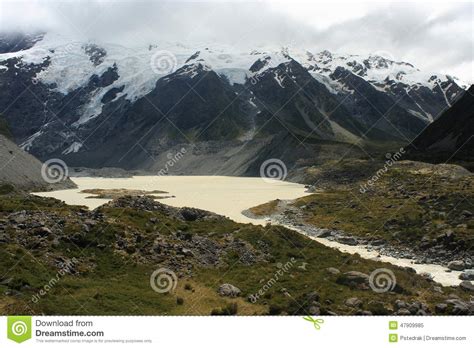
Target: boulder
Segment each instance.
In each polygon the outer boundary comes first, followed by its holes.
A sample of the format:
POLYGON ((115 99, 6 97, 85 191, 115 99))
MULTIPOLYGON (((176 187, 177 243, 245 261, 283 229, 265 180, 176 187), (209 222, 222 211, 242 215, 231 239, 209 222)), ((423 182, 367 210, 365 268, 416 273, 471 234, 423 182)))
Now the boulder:
POLYGON ((460 260, 456 260, 448 263, 447 267, 452 270, 459 271, 461 271, 465 269, 465 265, 464 261, 460 260))
POLYGON ((336 275, 340 273, 340 270, 336 268, 332 267, 330 267, 326 269, 329 273, 336 275))
POLYGON ((337 281, 339 284, 350 285, 354 285, 369 284, 369 276, 366 274, 361 272, 355 271, 348 271, 350 272, 346 272, 338 277, 337 281))
POLYGON ((411 315, 411 313, 408 309, 404 308, 399 309, 396 313, 398 315, 411 315))
POLYGON ((320 231, 317 235, 317 237, 322 238, 326 238, 332 235, 333 234, 331 230, 328 229, 324 229, 320 231))
POLYGON ((320 296, 318 292, 316 291, 311 291, 305 295, 305 301, 310 302, 318 301, 320 300, 320 296))
POLYGON ((232 284, 226 283, 220 286, 218 290, 218 294, 222 296, 229 297, 237 297, 241 294, 241 290, 232 284))
POLYGON ((471 311, 468 304, 459 299, 449 299, 445 301, 448 306, 447 310, 448 310, 450 314, 457 315, 465 315, 470 314, 471 311))
POLYGON ((444 303, 440 303, 435 306, 435 313, 437 314, 441 314, 445 313, 448 307, 448 305, 444 303))
POLYGON ((407 306, 406 302, 402 300, 396 300, 395 303, 396 308, 399 309, 406 308, 407 306))
POLYGON ((39 227, 34 231, 35 235, 39 236, 40 237, 46 237, 50 235, 52 233, 50 229, 46 227, 39 227))
POLYGON ((342 244, 350 245, 354 246, 359 244, 357 240, 353 237, 343 236, 341 236, 336 238, 336 241, 342 244))
POLYGON ((462 281, 459 286, 462 290, 470 292, 474 292, 474 286, 471 281, 462 281))
POLYGON ((308 309, 308 313, 311 315, 320 315, 321 313, 320 307, 312 305, 308 309))
POLYGON ((351 307, 360 307, 362 305, 362 301, 358 298, 356 297, 352 297, 354 298, 349 298, 345 301, 345 305, 351 307))
POLYGON ((471 270, 467 270, 460 274, 459 279, 464 280, 470 281, 474 280, 474 269, 469 269, 471 270))

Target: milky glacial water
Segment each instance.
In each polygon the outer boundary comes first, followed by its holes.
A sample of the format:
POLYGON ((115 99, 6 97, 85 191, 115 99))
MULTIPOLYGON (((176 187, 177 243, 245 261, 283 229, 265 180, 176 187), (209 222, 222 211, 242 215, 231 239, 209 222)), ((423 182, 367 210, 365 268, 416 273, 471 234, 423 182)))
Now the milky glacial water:
POLYGON ((111 200, 108 199, 86 198, 92 194, 79 192, 86 189, 132 189, 152 191, 157 190, 169 192, 163 196, 171 195, 175 197, 158 200, 161 202, 176 207, 186 206, 198 208, 214 212, 228 217, 237 222, 245 223, 264 224, 263 220, 252 219, 243 215, 242 211, 254 206, 259 205, 278 198, 283 199, 294 199, 307 195, 304 185, 292 183, 284 181, 263 179, 259 177, 196 176, 136 176, 129 178, 111 178, 83 177, 71 178, 79 188, 39 193, 34 194, 47 197, 54 197, 72 205, 84 205, 93 209, 111 200))

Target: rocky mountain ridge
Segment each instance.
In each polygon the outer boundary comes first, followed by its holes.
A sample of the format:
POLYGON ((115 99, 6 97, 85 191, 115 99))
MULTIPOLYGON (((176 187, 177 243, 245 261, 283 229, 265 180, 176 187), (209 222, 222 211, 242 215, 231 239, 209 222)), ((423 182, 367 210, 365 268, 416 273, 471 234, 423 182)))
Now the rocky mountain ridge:
MULTIPOLYGON (((2 46, 5 53, 0 54, 0 102, 16 142, 40 159, 61 158, 72 166, 157 170, 161 163, 184 147, 189 149, 188 163, 182 169, 188 173, 214 172, 221 169, 228 174, 249 174, 252 166, 245 154, 234 161, 233 154, 243 148, 252 152, 253 157, 283 157, 285 149, 277 147, 270 153, 263 148, 270 142, 284 143, 304 158, 310 158, 303 153, 316 154, 322 143, 337 143, 347 151, 347 144, 362 145, 373 142, 410 142, 464 91, 462 83, 450 76, 423 73, 411 65, 378 56, 339 55, 325 51, 318 53, 292 48, 271 48, 246 51, 214 44, 201 47, 190 47, 180 44, 160 44, 139 48, 129 48, 113 44, 78 42, 52 34, 39 34, 18 50, 13 44, 2 46), (203 156, 219 165, 202 165, 203 156)), ((1 42, 9 41, 3 36, 1 42)))

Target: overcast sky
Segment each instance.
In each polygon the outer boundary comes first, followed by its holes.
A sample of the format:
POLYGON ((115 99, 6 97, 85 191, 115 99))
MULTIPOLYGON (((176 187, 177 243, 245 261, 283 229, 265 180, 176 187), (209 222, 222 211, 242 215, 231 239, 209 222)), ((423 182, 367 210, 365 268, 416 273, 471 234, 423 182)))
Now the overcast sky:
POLYGON ((85 40, 95 40, 131 44, 147 44, 159 41, 177 41, 187 43, 220 42, 241 47, 254 47, 258 45, 288 45, 317 51, 326 49, 342 53, 380 53, 388 58, 410 62, 420 68, 453 75, 469 83, 474 83, 474 7, 472 2, 430 2, 426 1, 396 2, 332 2, 258 1, 216 1, 212 2, 190 1, 110 1, 100 0, 88 1, 0 0, 0 30, 34 30, 38 29, 56 31, 85 40))

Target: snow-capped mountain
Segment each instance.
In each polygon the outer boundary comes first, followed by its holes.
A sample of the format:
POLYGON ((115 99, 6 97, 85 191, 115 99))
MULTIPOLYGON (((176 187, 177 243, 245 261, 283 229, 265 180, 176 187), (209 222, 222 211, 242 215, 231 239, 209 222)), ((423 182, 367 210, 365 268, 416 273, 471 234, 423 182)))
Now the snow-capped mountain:
POLYGON ((72 165, 95 166, 109 165, 138 168, 178 144, 207 144, 202 152, 211 152, 208 142, 258 142, 269 137, 291 135, 301 142, 332 141, 355 143, 370 141, 410 141, 463 93, 465 86, 453 77, 420 71, 409 63, 397 62, 377 55, 357 56, 290 48, 261 48, 250 50, 238 50, 231 46, 208 44, 188 46, 176 43, 159 43, 137 48, 104 43, 78 42, 54 34, 0 37, 0 103, 16 141, 25 149, 43 159, 53 156, 66 158, 72 165))

